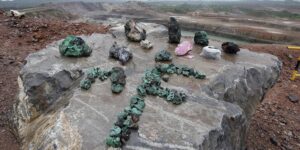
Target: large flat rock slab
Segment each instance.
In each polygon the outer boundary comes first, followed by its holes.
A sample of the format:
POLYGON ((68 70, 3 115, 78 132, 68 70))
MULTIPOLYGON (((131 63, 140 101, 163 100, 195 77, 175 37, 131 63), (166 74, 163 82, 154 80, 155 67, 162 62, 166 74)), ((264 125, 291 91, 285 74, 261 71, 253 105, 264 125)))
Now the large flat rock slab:
MULTIPOLYGON (((106 149, 105 140, 113 124, 117 119, 117 114, 128 106, 130 97, 136 94, 136 88, 140 83, 145 70, 155 67, 154 54, 163 49, 172 52, 174 64, 186 65, 207 74, 207 79, 201 80, 174 75, 170 77, 169 83, 163 82, 162 86, 184 91, 188 96, 187 102, 178 106, 168 103, 163 99, 151 96, 145 97, 146 107, 139 121, 139 130, 131 134, 130 139, 122 149, 206 149, 242 149, 248 121, 267 89, 275 83, 280 72, 281 64, 277 58, 271 55, 254 53, 244 49, 236 56, 223 54, 221 60, 208 60, 200 56, 201 47, 195 45, 192 52, 193 58, 175 56, 174 52, 176 45, 167 44, 167 34, 165 34, 162 26, 151 24, 145 24, 149 33, 147 39, 151 41, 154 45, 153 49, 149 50, 142 49, 139 44, 127 41, 122 32, 116 29, 112 30, 112 34, 95 34, 82 37, 93 50, 91 57, 77 58, 70 58, 62 57, 59 53, 58 46, 61 41, 50 44, 47 48, 28 56, 27 63, 21 71, 19 81, 20 89, 19 100, 15 107, 15 120, 18 133, 22 141, 23 149, 74 149, 93 150, 106 149), (84 77, 83 72, 92 67, 98 67, 109 69, 116 66, 124 68, 127 77, 125 90, 120 94, 112 94, 110 87, 110 82, 97 80, 88 91, 80 90, 79 81, 84 77), (115 41, 121 45, 128 46, 133 54, 133 58, 130 62, 123 66, 117 61, 109 58, 109 50, 115 41)), ((219 47, 220 43, 211 41, 215 46, 219 47)), ((186 37, 182 40, 192 41, 192 38, 186 37)))

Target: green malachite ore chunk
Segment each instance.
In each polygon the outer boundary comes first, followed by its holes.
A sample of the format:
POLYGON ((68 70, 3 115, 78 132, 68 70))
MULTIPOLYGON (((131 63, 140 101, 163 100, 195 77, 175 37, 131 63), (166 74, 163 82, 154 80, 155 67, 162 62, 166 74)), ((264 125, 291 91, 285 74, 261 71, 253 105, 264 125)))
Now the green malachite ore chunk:
POLYGON ((88 79, 85 79, 80 82, 80 87, 85 90, 86 90, 90 89, 92 82, 92 81, 88 79))
POLYGON ((112 72, 108 71, 99 70, 99 79, 102 81, 107 80, 105 79, 109 79, 107 78, 112 74, 110 73, 112 72))
POLYGON ((111 89, 113 93, 121 93, 123 91, 124 87, 124 85, 118 84, 114 84, 114 82, 111 86, 111 89))
MULTIPOLYGON (((107 146, 116 147, 121 147, 125 142, 129 140, 130 134, 130 130, 138 129, 138 124, 139 118, 142 114, 145 107, 144 96, 149 95, 158 96, 175 105, 179 105, 186 101, 187 94, 173 89, 165 88, 161 87, 161 81, 163 75, 173 74, 182 75, 187 77, 192 76, 197 79, 205 79, 205 75, 193 69, 186 66, 176 66, 173 64, 158 64, 151 70, 146 70, 143 78, 142 79, 142 83, 137 88, 137 95, 131 97, 130 101, 130 105, 126 107, 123 111, 118 114, 118 119, 115 124, 116 128, 115 126, 111 131, 110 136, 107 140, 107 146)), ((110 80, 115 81, 114 78, 110 80)))
POLYGON ((110 135, 108 136, 115 137, 119 137, 121 133, 121 128, 117 126, 114 126, 110 131, 110 135))
POLYGON ((155 57, 155 61, 171 61, 172 60, 172 56, 171 53, 165 50, 163 50, 161 51, 157 53, 156 53, 155 57))
POLYGON ((142 111, 138 110, 138 109, 134 107, 131 109, 131 113, 134 115, 140 116, 142 113, 142 111))
POLYGON ((143 85, 139 85, 136 90, 137 90, 138 95, 141 96, 146 96, 146 90, 144 86, 143 85))
POLYGON ((133 123, 132 121, 132 117, 131 116, 127 116, 126 120, 123 122, 123 128, 121 129, 126 130, 129 128, 130 128, 133 123))
POLYGON ((205 79, 207 77, 205 75, 200 73, 196 71, 194 77, 197 79, 205 79))
POLYGON ((197 44, 204 47, 204 46, 208 46, 209 42, 208 36, 206 32, 204 31, 200 31, 195 33, 194 40, 195 44, 197 44))
POLYGON ((99 68, 91 68, 93 69, 89 69, 87 72, 87 78, 91 80, 93 83, 97 77, 98 79, 99 74, 99 70, 100 72, 99 68))
POLYGON ((121 93, 123 90, 125 86, 126 82, 126 78, 125 71, 120 67, 113 67, 111 71, 110 79, 112 83, 111 88, 113 93, 121 93))
POLYGON ((64 40, 59 46, 59 51, 61 54, 61 55, 69 57, 79 57, 90 56, 92 52, 92 50, 85 42, 82 38, 74 36, 75 35, 68 35, 64 40))
POLYGON ((117 148, 121 147, 122 145, 120 138, 121 137, 111 137, 109 136, 106 140, 106 145, 110 147, 117 148))

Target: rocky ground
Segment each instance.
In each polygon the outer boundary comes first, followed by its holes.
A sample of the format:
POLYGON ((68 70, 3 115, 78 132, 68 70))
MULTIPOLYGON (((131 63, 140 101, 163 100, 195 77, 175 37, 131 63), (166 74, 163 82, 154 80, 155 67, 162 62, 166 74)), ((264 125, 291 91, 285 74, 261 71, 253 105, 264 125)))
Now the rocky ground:
POLYGON ((269 53, 277 56, 283 63, 283 67, 282 72, 277 84, 267 93, 261 105, 259 105, 252 119, 248 132, 247 141, 247 145, 250 150, 255 149, 267 149, 278 150, 276 149, 289 150, 300 149, 300 119, 299 115, 300 111, 300 79, 294 81, 290 81, 291 72, 294 68, 296 63, 296 58, 300 56, 300 51, 296 51, 288 50, 286 46, 278 45, 244 45, 243 48, 247 48, 253 51, 269 53), (293 102, 287 97, 293 95, 299 98, 297 102, 293 102))
POLYGON ((83 34, 91 34, 95 32, 99 33, 103 33, 108 30, 104 26, 91 24, 79 23, 75 24, 66 22, 61 20, 51 20, 31 18, 25 18, 20 20, 6 17, 0 12, 0 74, 0 94, 1 92, 0 101, 0 149, 4 150, 8 149, 12 150, 19 149, 19 145, 16 138, 10 133, 9 124, 10 115, 15 99, 18 87, 17 80, 16 81, 20 69, 24 63, 24 59, 28 54, 36 51, 44 47, 48 44, 52 42, 63 38, 70 34, 78 35, 83 34))
MULTIPOLYGON (((102 33, 108 30, 103 26, 80 23, 76 24, 69 23, 59 20, 47 20, 30 18, 26 18, 21 20, 9 18, 0 13, 0 77, 0 115, 0 149, 19 149, 19 145, 16 139, 10 131, 9 127, 9 123, 11 109, 14 102, 18 87, 16 80, 20 69, 24 63, 24 59, 28 54, 36 51, 44 47, 51 42, 62 38, 69 34, 90 34, 94 32, 102 33)), ((285 46, 277 45, 243 45, 243 47, 254 51, 271 53, 279 57, 283 64, 283 71, 278 82, 267 94, 262 104, 258 107, 250 125, 249 134, 247 138, 247 143, 248 149, 300 149, 300 120, 299 116, 300 108, 300 102, 292 102, 288 99, 287 95, 294 95, 300 97, 300 79, 293 82, 289 80, 290 72, 294 67, 296 57, 300 56, 300 52, 287 50, 285 46)))

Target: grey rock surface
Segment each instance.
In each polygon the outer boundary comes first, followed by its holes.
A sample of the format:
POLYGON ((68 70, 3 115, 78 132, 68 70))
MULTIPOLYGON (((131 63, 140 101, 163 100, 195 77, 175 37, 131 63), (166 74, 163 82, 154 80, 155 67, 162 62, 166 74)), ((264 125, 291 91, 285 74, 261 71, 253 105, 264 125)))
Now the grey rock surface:
MULTIPOLYGON (((176 45, 168 44, 168 34, 162 35, 156 32, 153 26, 144 29, 152 30, 152 34, 147 36, 155 45, 151 51, 142 49, 138 43, 130 43, 123 34, 114 30, 114 37, 110 34, 94 34, 90 36, 81 36, 94 51, 90 57, 84 58, 66 58, 60 56, 58 48, 59 41, 51 44, 46 48, 28 56, 27 63, 21 71, 19 81, 20 90, 18 102, 15 106, 15 121, 19 137, 22 141, 22 149, 70 149, 97 150, 107 149, 105 141, 110 129, 117 118, 117 114, 129 104, 130 99, 136 92, 136 88, 141 82, 145 69, 154 67, 155 63, 154 58, 156 53, 162 49, 166 49, 174 56, 173 64, 187 65, 207 74, 207 80, 200 80, 173 75, 169 77, 169 82, 162 82, 163 86, 183 91, 188 95, 187 102, 177 106, 171 104, 158 97, 146 97, 146 107, 139 123, 139 130, 131 134, 130 139, 122 149, 180 149, 184 150, 195 149, 212 150, 216 149, 235 150, 244 149, 244 142, 248 121, 267 89, 275 83, 280 72, 281 64, 276 57, 268 54, 259 54, 242 49, 236 56, 224 54, 220 60, 208 60, 197 55, 201 52, 201 47, 195 45, 192 52, 195 57, 191 59, 184 57, 176 57, 174 52, 176 45), (126 86, 122 93, 117 95, 112 93, 110 82, 95 81, 91 89, 86 91, 79 89, 79 82, 84 71, 92 67, 100 67, 107 70, 117 66, 125 69, 126 79, 126 86), (133 59, 124 66, 109 58, 109 50, 115 41, 132 49, 133 59)), ((186 40, 192 41, 194 39, 188 38, 186 40)))

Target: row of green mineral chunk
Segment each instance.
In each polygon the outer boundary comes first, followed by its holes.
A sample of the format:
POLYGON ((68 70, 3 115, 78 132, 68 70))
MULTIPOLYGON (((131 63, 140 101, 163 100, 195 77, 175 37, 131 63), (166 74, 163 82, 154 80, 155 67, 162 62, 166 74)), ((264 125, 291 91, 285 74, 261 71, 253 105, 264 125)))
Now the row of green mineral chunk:
POLYGON ((110 131, 109 135, 106 139, 107 146, 116 148, 120 147, 128 141, 130 136, 131 131, 138 129, 138 124, 139 118, 142 114, 145 107, 145 103, 144 99, 146 95, 158 96, 165 99, 168 102, 178 105, 182 103, 186 100, 187 95, 185 93, 177 91, 173 89, 165 88, 161 87, 161 77, 166 74, 173 74, 182 75, 188 77, 193 77, 197 79, 205 79, 205 75, 193 69, 186 66, 177 66, 173 64, 158 64, 151 70, 147 70, 144 75, 142 79, 142 83, 137 87, 137 94, 132 97, 130 101, 130 105, 126 107, 123 111, 118 114, 117 120, 114 125, 110 131))
POLYGON ((101 81, 107 80, 106 79, 110 78, 111 82, 111 89, 113 93, 121 93, 123 90, 125 86, 126 82, 126 77, 125 73, 123 69, 119 67, 115 67, 108 71, 102 70, 99 68, 92 68, 87 71, 87 74, 85 79, 81 81, 80 86, 83 89, 87 90, 91 88, 92 82, 93 84, 98 77, 101 81))

